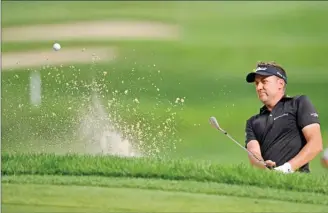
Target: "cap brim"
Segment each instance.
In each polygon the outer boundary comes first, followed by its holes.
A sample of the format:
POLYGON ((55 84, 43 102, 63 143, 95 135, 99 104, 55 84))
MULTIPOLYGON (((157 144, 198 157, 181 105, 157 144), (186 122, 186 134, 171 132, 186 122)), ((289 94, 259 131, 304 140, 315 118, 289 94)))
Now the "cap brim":
POLYGON ((267 76, 271 76, 274 74, 263 71, 259 71, 257 72, 253 72, 249 73, 246 77, 246 81, 249 83, 251 83, 255 81, 255 79, 256 75, 267 76))

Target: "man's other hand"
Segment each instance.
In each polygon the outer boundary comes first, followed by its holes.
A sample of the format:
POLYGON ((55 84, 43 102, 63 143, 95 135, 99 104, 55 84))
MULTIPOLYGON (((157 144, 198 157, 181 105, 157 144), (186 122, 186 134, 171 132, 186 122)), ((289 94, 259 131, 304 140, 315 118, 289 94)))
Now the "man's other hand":
POLYGON ((293 173, 293 171, 291 167, 290 163, 286 163, 281 166, 274 168, 274 170, 284 173, 293 173))

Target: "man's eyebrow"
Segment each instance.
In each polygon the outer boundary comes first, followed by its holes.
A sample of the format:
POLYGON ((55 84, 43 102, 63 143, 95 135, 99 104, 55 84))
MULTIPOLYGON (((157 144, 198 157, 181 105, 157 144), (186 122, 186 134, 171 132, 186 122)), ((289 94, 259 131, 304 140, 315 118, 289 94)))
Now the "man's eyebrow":
POLYGON ((254 82, 258 81, 262 81, 267 79, 263 77, 261 77, 254 80, 256 81, 254 82))

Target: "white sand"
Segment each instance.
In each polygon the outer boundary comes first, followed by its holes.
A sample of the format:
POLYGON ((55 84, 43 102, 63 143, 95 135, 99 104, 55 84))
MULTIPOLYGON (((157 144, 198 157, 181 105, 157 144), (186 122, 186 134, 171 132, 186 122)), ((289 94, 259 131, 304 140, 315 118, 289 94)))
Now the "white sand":
POLYGON ((125 39, 165 39, 174 40, 178 38, 179 32, 178 27, 174 25, 173 26, 161 23, 145 22, 115 21, 98 21, 94 22, 81 22, 61 24, 41 25, 37 25, 17 27, 10 27, 2 29, 2 41, 6 42, 9 41, 54 41, 84 39, 88 38, 95 39, 116 39, 120 40, 125 39))

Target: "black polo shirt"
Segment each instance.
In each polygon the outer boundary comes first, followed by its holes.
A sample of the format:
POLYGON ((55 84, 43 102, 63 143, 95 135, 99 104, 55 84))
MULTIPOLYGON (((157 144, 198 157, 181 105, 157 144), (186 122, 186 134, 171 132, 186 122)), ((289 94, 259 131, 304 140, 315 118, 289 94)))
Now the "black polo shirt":
MULTIPOLYGON (((310 124, 319 123, 318 113, 308 97, 303 95, 292 97, 284 96, 278 103, 270 113, 265 106, 260 109, 260 113, 249 118, 246 125, 246 146, 249 141, 256 140, 259 142, 263 159, 266 160, 271 160, 276 162, 276 166, 280 166, 287 162, 297 155, 305 145, 306 141, 302 133, 302 128, 310 124)), ((310 172, 309 164, 306 164, 298 170, 302 172, 310 172)))

